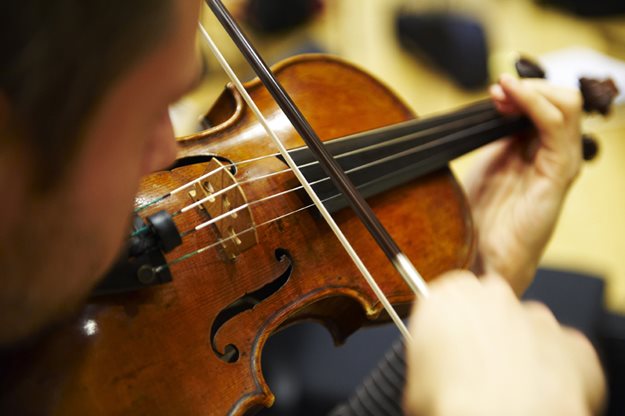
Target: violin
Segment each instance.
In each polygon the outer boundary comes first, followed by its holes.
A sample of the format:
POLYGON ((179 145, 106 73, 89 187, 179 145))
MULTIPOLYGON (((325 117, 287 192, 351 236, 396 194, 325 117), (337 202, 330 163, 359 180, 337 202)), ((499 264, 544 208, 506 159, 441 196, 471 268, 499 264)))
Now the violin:
MULTIPOLYGON (((144 178, 136 199, 132 234, 122 260, 96 290, 99 296, 92 298, 77 316, 45 335, 38 343, 22 347, 5 367, 1 410, 8 414, 183 414, 242 415, 272 404, 274 398, 263 378, 260 360, 263 346, 270 335, 301 320, 315 320, 326 326, 338 344, 361 326, 388 321, 389 315, 319 214, 284 159, 271 144, 239 92, 229 85, 204 118, 204 131, 178 139, 179 151, 175 166, 144 178)), ((319 137, 369 203, 377 217, 428 281, 447 270, 471 266, 475 252, 475 237, 466 198, 447 165, 450 160, 495 139, 530 127, 527 118, 500 116, 487 100, 440 116, 419 120, 389 88, 362 70, 342 60, 321 54, 291 58, 277 65, 273 71, 319 137)), ((379 287, 399 314, 405 316, 415 296, 410 287, 398 276, 382 250, 348 206, 264 86, 257 79, 244 85, 328 210, 377 279, 379 287)))
MULTIPOLYGON (((13 382, 4 388, 3 411, 24 414, 102 415, 121 414, 183 414, 242 415, 272 404, 274 398, 263 378, 260 361, 263 345, 272 333, 303 320, 315 320, 326 326, 338 344, 361 326, 387 321, 389 316, 317 212, 234 88, 229 85, 204 117, 205 131, 178 139, 179 157, 173 168, 144 178, 135 202, 139 218, 153 218, 149 226, 139 220, 133 236, 149 233, 149 227, 167 236, 173 222, 181 240, 163 253, 171 280, 147 282, 142 290, 99 296, 88 302, 78 316, 48 334, 42 343, 22 349, 4 375, 13 382), (158 212, 172 213, 162 222, 158 212)), ((475 237, 467 200, 446 163, 453 158, 497 137, 528 127, 527 119, 500 117, 487 101, 421 121, 388 87, 360 69, 340 59, 323 55, 308 55, 288 59, 274 67, 275 74, 375 211, 379 218, 428 281, 446 270, 470 267, 475 253, 475 237)), ((338 195, 262 84, 256 79, 245 85, 327 206, 379 282, 381 288, 401 315, 406 315, 415 296, 384 257, 382 251, 338 195)))

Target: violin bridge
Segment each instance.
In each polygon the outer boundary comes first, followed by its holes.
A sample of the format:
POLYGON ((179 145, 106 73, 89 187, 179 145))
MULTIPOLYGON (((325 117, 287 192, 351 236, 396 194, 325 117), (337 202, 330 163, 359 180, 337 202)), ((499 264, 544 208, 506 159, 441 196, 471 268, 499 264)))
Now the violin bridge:
POLYGON ((207 165, 207 172, 214 172, 213 174, 195 185, 194 189, 188 193, 194 201, 205 200, 199 207, 213 219, 220 218, 213 224, 213 228, 217 234, 221 245, 228 259, 235 260, 237 256, 257 243, 258 238, 252 213, 243 190, 232 173, 217 159, 213 158, 207 165))

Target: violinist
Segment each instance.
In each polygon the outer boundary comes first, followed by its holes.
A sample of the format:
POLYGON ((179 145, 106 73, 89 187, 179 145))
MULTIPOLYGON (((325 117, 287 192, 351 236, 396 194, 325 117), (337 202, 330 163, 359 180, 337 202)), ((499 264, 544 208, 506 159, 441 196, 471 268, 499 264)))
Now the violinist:
MULTIPOLYGON (((0 229, 0 344, 5 348, 17 345, 75 310, 113 260, 127 230, 129 215, 141 176, 171 164, 176 148, 167 107, 192 88, 202 74, 194 43, 200 3, 194 0, 137 0, 132 2, 59 0, 55 2, 22 0, 3 3, 1 49, 4 62, 0 71, 0 185, 4 195, 0 229)), ((505 76, 491 94, 502 112, 523 112, 537 125, 538 139, 524 143, 512 140, 493 146, 466 185, 480 237, 478 259, 473 273, 456 271, 443 276, 431 285, 432 298, 417 303, 411 321, 414 340, 407 352, 409 370, 406 409, 411 414, 439 415, 530 414, 588 414, 599 410, 603 393, 603 376, 595 353, 583 336, 561 327, 541 306, 520 304, 517 298, 530 281, 570 185, 579 170, 579 99, 575 94, 537 82, 517 82, 505 76)))

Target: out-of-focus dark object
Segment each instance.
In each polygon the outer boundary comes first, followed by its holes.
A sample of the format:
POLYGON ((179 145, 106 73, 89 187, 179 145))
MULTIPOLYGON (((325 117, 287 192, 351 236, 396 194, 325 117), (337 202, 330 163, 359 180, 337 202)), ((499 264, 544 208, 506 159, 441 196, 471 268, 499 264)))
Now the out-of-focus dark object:
POLYGON ((599 144, 596 138, 591 135, 583 134, 582 137, 582 152, 583 160, 587 161, 591 161, 595 159, 599 152, 599 144))
POLYGON ((595 111, 605 116, 610 112, 611 106, 614 99, 618 94, 618 89, 612 79, 598 80, 584 77, 579 79, 580 89, 584 98, 584 110, 588 112, 595 111))
POLYGON ((515 62, 515 68, 518 74, 522 78, 536 78, 545 79, 546 75, 545 71, 534 61, 526 57, 522 57, 515 62))
POLYGON ((244 8, 244 18, 250 27, 259 32, 268 34, 286 31, 304 23, 310 20, 322 10, 323 6, 323 0, 248 0, 244 8))
POLYGON ((604 17, 625 14, 625 1, 621 0, 596 0, 592 1, 584 0, 537 0, 538 3, 560 7, 581 16, 594 17, 604 17))
POLYGON ((484 87, 488 82, 488 47, 484 31, 480 23, 468 17, 446 12, 414 13, 403 10, 398 13, 396 20, 397 34, 402 45, 409 51, 419 57, 425 57, 435 64, 461 86, 468 89, 475 89, 484 87))
MULTIPOLYGON (((596 112, 604 116, 609 114, 613 103, 619 92, 614 80, 610 78, 600 79, 585 77, 579 78, 579 87, 583 97, 583 110, 588 113, 596 112)), ((521 78, 537 78, 546 79, 546 73, 542 67, 535 61, 525 56, 524 56, 515 61, 515 67, 518 74, 521 78)))

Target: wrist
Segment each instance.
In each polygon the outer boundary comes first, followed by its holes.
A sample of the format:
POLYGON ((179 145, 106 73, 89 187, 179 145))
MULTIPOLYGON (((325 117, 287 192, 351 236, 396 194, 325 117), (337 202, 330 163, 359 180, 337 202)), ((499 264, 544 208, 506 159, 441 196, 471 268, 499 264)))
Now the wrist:
POLYGON ((506 280, 518 298, 520 298, 530 285, 536 273, 541 253, 518 253, 518 258, 514 259, 506 257, 506 261, 496 261, 504 257, 498 255, 500 253, 492 252, 489 254, 478 253, 470 269, 475 275, 479 277, 490 274, 501 276, 506 280))

